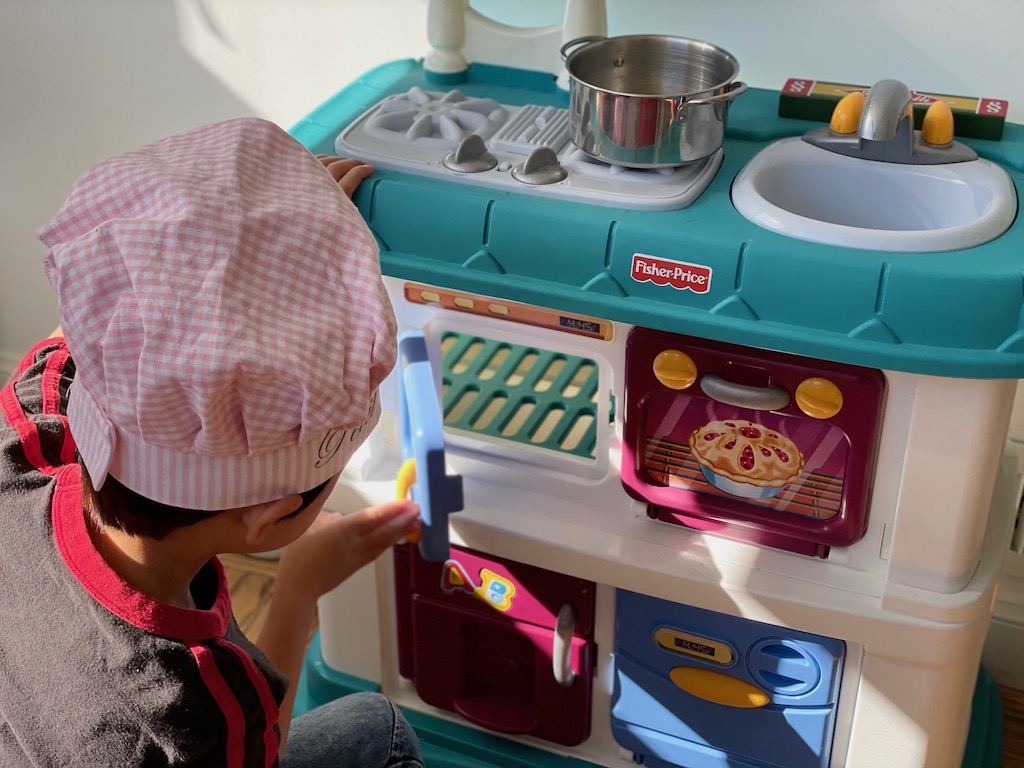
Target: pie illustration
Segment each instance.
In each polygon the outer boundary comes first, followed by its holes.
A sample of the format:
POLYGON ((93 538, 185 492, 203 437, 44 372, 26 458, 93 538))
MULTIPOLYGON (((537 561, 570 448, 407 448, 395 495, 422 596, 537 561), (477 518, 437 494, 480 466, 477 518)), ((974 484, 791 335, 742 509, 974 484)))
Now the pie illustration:
POLYGON ((804 465, 803 455, 793 441, 776 430, 754 422, 734 419, 709 422, 692 433, 689 439, 690 452, 699 463, 708 482, 731 494, 755 498, 767 498, 780 492, 782 487, 798 479, 804 465))

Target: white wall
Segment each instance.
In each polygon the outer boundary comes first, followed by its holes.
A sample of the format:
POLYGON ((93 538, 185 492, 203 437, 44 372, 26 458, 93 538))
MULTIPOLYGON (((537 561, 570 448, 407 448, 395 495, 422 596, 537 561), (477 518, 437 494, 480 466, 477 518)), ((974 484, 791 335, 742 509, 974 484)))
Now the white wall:
POLYGON ((31 342, 48 333, 57 323, 56 303, 41 270, 41 249, 35 233, 57 211, 75 179, 90 165, 110 155, 199 123, 250 113, 251 108, 218 83, 179 44, 173 3, 123 0, 0 0, 0 266, 0 382, 31 342))
MULTIPOLYGON (((396 58, 421 56, 426 49, 424 0, 9 0, 0 0, 0 263, 0 371, 57 321, 55 302, 40 269, 35 231, 56 211, 74 180, 94 161, 193 125, 242 114, 258 114, 287 126, 371 66, 396 58)), ((741 78, 755 86, 778 87, 790 76, 869 84, 884 77, 898 77, 917 90, 1009 99, 1013 121, 1024 122, 1024 62, 1019 35, 1024 28, 1024 3, 1012 0, 926 2, 922 0, 861 0, 860 4, 783 0, 608 0, 609 33, 667 33, 704 39, 730 50, 741 61, 741 78)), ((510 23, 543 24, 560 19, 561 0, 474 0, 474 5, 510 23)))

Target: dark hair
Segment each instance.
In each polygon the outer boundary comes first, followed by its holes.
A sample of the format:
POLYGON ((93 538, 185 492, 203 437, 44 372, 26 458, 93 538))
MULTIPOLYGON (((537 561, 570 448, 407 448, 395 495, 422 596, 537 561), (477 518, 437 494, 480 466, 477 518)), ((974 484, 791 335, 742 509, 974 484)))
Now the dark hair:
MULTIPOLYGON (((80 457, 78 461, 82 474, 82 506, 95 526, 119 530, 130 536, 143 537, 162 540, 173 530, 189 526, 221 512, 185 509, 163 504, 144 497, 128 488, 109 475, 99 490, 94 489, 91 478, 80 457)), ((319 495, 328 484, 329 480, 314 488, 299 494, 302 498, 302 506, 282 519, 294 517, 307 508, 319 495)))
POLYGON ((191 525, 219 513, 215 511, 192 510, 174 507, 151 500, 136 493, 109 475, 99 490, 95 489, 83 461, 79 457, 78 461, 82 475, 82 505, 94 525, 119 530, 131 536, 143 537, 162 540, 173 530, 191 525))

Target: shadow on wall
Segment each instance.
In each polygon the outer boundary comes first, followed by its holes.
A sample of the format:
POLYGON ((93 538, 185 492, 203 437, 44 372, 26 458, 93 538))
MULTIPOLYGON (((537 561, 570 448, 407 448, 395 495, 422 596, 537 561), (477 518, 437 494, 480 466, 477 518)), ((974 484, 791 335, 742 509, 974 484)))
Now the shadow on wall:
POLYGON ((181 45, 238 97, 253 107, 257 113, 287 128, 372 67, 391 60, 422 56, 426 51, 426 0, 379 0, 373 3, 338 2, 242 3, 232 0, 175 0, 181 45))
POLYGON ((255 113, 255 108, 226 89, 182 49, 172 2, 134 3, 123 0, 71 3, 54 0, 39 0, 31 3, 5 3, 0 28, 0 91, 3 101, 3 122, 0 131, 0 164, 5 169, 0 186, 0 261, 5 267, 0 283, 0 370, 9 370, 35 340, 49 333, 57 324, 57 302, 41 268, 41 247, 35 235, 61 205, 75 180, 96 162, 158 138, 205 123, 255 113))

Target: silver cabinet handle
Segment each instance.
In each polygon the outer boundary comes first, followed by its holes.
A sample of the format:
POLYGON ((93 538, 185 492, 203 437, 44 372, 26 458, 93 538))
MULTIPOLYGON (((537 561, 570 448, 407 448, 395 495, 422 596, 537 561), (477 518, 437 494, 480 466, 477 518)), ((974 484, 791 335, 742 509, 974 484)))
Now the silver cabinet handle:
POLYGON ((779 410, 790 403, 790 395, 787 390, 779 386, 757 387, 738 384, 727 381, 717 374, 705 374, 700 381, 700 388, 706 395, 720 402, 739 407, 768 411, 779 410))
POLYGON ((576 621, 576 612, 570 604, 564 604, 559 611, 554 635, 552 655, 552 667, 555 680, 563 687, 567 688, 571 686, 575 679, 575 674, 571 668, 571 651, 576 621))

